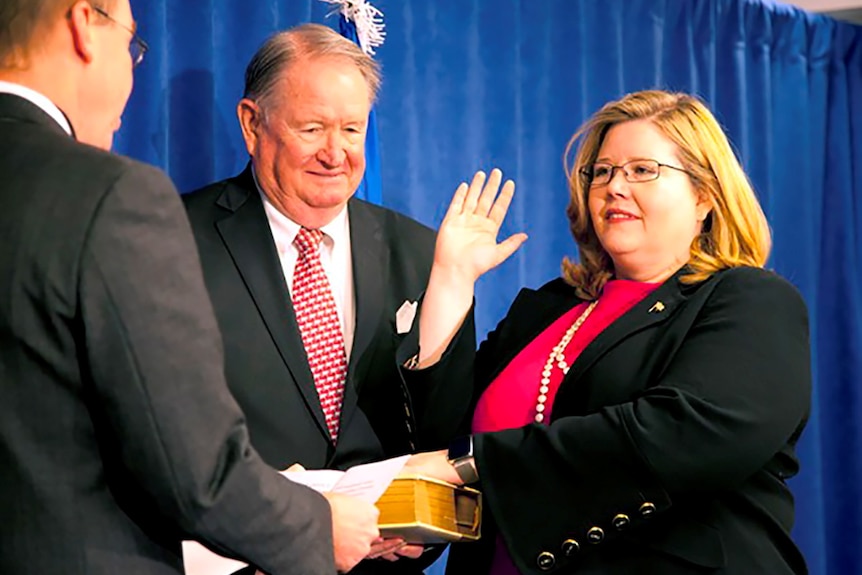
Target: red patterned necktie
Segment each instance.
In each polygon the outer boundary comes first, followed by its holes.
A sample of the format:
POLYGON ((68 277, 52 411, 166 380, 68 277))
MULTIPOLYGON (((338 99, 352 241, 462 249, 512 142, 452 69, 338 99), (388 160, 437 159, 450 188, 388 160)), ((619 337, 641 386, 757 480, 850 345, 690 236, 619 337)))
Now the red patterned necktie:
POLYGON ((294 241, 299 253, 293 279, 292 300, 301 336, 320 401, 333 442, 337 440, 347 366, 346 355, 343 336, 331 287, 321 263, 319 249, 324 234, 318 230, 301 228, 294 241))

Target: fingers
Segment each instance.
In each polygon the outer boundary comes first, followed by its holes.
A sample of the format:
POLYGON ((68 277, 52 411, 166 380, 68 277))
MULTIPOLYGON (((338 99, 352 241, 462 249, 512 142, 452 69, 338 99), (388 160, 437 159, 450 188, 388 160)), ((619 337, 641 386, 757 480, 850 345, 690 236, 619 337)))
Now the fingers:
POLYGON ((515 189, 515 183, 511 180, 507 180, 504 185, 500 193, 489 208, 487 213, 490 219, 499 227, 505 218, 513 197, 515 189))
POLYGON ((528 236, 523 233, 516 233, 497 245, 497 265, 503 262, 507 259, 527 240, 528 236))
POLYGON ((482 193, 483 186, 486 180, 486 175, 482 170, 476 172, 470 184, 463 204, 462 213, 474 213, 482 193))
POLYGON ((425 550, 424 546, 420 545, 412 544, 406 544, 400 548, 396 550, 395 554, 399 556, 406 557, 413 559, 416 559, 422 556, 425 550))
POLYGON ((486 216, 488 215, 493 205, 502 180, 502 173, 499 169, 495 168, 491 172, 479 197, 475 212, 477 215, 486 216))
POLYGON ((344 572, 348 571, 371 552, 372 546, 379 537, 379 530, 377 526, 379 511, 376 507, 368 503, 346 495, 325 491, 324 496, 329 501, 333 528, 333 542, 335 563, 338 570, 344 572))
POLYGON ((397 538, 395 539, 383 540, 379 543, 372 546, 372 550, 367 559, 373 559, 377 558, 392 562, 404 557, 412 559, 417 559, 421 557, 425 550, 424 545, 410 544, 406 543, 403 539, 397 538))
POLYGON ((466 183, 462 182, 458 187, 450 203, 450 205, 446 215, 447 219, 451 215, 461 214, 464 208, 464 204, 468 189, 468 185, 466 183))
POLYGON ((474 214, 491 217, 497 224, 502 222, 512 200, 512 196, 515 192, 515 183, 511 180, 507 180, 498 198, 497 192, 500 188, 500 183, 503 179, 503 173, 499 168, 491 169, 491 175, 486 177, 484 172, 480 170, 474 174, 469 186, 463 182, 457 188, 445 216, 460 214, 474 214))
POLYGON ((497 224, 501 223, 511 202, 515 185, 510 179, 506 181, 499 196, 497 195, 503 176, 501 170, 495 167, 487 178, 483 171, 477 171, 469 185, 462 183, 457 189, 449 208, 448 213, 459 214, 473 214, 491 217, 497 224))
POLYGON ((407 545, 403 538, 393 538, 391 539, 381 539, 371 545, 371 550, 367 557, 369 559, 383 558, 391 561, 397 559, 396 551, 407 545))
POLYGON ((412 455, 405 466, 404 470, 416 475, 430 477, 454 484, 458 484, 462 483, 456 472, 448 460, 447 450, 438 450, 440 451, 426 452, 412 455))

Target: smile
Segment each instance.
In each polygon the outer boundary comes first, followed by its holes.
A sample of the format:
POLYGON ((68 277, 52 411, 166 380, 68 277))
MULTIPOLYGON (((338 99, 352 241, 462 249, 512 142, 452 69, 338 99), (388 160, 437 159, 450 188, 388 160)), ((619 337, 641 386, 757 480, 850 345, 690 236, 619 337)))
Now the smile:
POLYGON ((640 219, 635 215, 624 211, 618 210, 609 210, 605 215, 605 219, 609 221, 622 221, 633 220, 640 219))

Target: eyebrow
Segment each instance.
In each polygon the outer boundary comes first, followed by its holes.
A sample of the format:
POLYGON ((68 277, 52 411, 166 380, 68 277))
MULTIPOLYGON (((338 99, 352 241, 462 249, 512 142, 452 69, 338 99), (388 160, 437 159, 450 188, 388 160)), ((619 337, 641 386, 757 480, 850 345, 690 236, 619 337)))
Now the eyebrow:
MULTIPOLYGON (((637 157, 632 157, 625 160, 623 164, 633 161, 645 160, 649 160, 658 161, 660 164, 662 161, 651 157, 641 156, 635 156, 637 157)), ((594 163, 606 163, 611 164, 613 163, 610 158, 604 157, 595 159, 594 163)))

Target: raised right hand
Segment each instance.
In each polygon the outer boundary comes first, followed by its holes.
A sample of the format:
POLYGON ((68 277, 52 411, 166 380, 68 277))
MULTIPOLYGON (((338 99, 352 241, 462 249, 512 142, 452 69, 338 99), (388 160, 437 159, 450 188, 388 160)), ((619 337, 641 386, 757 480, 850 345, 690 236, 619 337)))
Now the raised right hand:
POLYGON ((493 169, 488 177, 481 171, 476 172, 470 184, 462 183, 457 189, 438 232, 434 260, 435 271, 443 270, 460 276, 472 283, 489 270, 503 262, 517 250, 527 237, 525 233, 516 233, 498 244, 497 236, 513 197, 515 185, 510 179, 500 188, 503 173, 498 169, 493 169))
POLYGON ((498 243, 497 236, 513 197, 514 183, 508 180, 500 190, 502 172, 495 168, 487 178, 483 171, 477 172, 469 186, 464 182, 457 188, 437 235, 434 258, 428 284, 423 301, 420 317, 419 368, 425 368, 437 362, 460 327, 472 304, 475 282, 481 275, 501 263, 514 253, 527 238, 525 233, 517 233, 498 243))
POLYGON ((357 498, 333 492, 322 493, 329 502, 331 508, 335 564, 338 571, 343 573, 350 570, 371 552, 372 543, 378 539, 379 535, 377 524, 379 513, 378 509, 373 505, 357 498))

